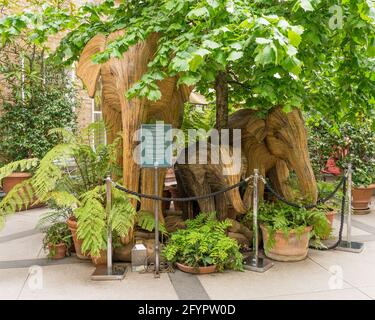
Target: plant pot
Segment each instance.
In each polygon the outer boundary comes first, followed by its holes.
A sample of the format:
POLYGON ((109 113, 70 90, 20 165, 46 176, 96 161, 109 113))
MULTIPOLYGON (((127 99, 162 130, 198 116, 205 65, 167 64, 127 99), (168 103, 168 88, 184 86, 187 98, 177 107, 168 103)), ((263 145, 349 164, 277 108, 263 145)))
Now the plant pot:
MULTIPOLYGON (((7 194, 17 185, 31 178, 32 177, 31 173, 25 172, 15 172, 2 179, 2 181, 3 191, 7 194)), ((23 206, 21 207, 17 206, 17 211, 22 211, 28 209, 36 208, 44 206, 44 204, 35 204, 37 205, 33 205, 27 206, 29 207, 23 206)), ((34 197, 33 196, 32 202, 36 202, 38 198, 34 197)))
POLYGON ((372 184, 367 187, 361 188, 353 188, 352 191, 352 208, 355 210, 367 210, 369 209, 369 205, 371 201, 374 187, 375 189, 375 184, 372 184))
POLYGON ((310 226, 306 227, 304 231, 301 235, 297 235, 296 230, 291 230, 286 238, 282 231, 276 231, 274 235, 275 237, 275 243, 272 249, 266 250, 266 246, 268 242, 269 237, 269 233, 267 229, 264 225, 261 225, 264 247, 266 256, 274 260, 279 261, 299 261, 304 259, 307 257, 309 241, 310 232, 313 228, 310 226))
POLYGON ((67 250, 67 247, 65 243, 61 243, 56 245, 48 244, 48 248, 50 252, 50 253, 54 251, 54 255, 51 255, 50 258, 56 260, 65 258, 67 250))
POLYGON ((107 250, 101 250, 100 253, 101 254, 97 257, 95 257, 91 256, 91 259, 94 265, 106 265, 107 263, 107 250))
POLYGON ((78 258, 86 260, 90 259, 90 256, 86 254, 83 253, 81 249, 82 245, 82 240, 79 240, 77 236, 77 229, 78 227, 77 222, 74 217, 70 217, 67 221, 68 226, 72 234, 73 241, 75 249, 76 254, 78 258))
POLYGON ((206 274, 215 273, 217 270, 216 265, 214 265, 203 267, 193 267, 182 264, 177 262, 176 265, 178 269, 184 272, 194 274, 206 274))

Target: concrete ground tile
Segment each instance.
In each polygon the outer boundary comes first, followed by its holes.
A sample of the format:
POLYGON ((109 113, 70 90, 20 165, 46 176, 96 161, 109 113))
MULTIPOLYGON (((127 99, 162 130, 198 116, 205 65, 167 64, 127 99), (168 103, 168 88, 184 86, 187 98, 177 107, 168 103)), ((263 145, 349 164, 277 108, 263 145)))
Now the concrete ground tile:
POLYGON ((295 295, 289 295, 266 298, 266 300, 371 300, 367 295, 363 293, 356 289, 345 289, 341 290, 334 290, 317 292, 297 294, 295 295))
POLYGON ((28 275, 28 269, 0 269, 0 300, 12 300, 17 299, 26 280, 28 275))
MULTIPOLYGON (((198 277, 211 299, 247 299, 262 298, 280 295, 286 295, 327 290, 329 290, 329 279, 333 275, 309 259, 303 261, 286 263, 275 262, 275 265, 265 273, 258 273, 249 271, 241 272, 236 272, 230 271, 222 273, 200 276, 198 277)), ((344 283, 344 288, 351 287, 344 283)))
POLYGON ((314 250, 310 250, 310 258, 321 265, 328 270, 332 266, 338 266, 342 268, 343 275, 343 279, 355 287, 368 286, 375 286, 375 274, 374 270, 375 262, 375 242, 366 242, 363 253, 353 253, 334 250, 327 252, 314 250))
POLYGON ((42 247, 43 234, 36 234, 31 236, 25 237, 18 239, 1 243, 0 244, 0 261, 16 260, 31 259, 35 259, 37 258, 42 247))
POLYGON ((375 300, 375 286, 369 286, 367 287, 359 287, 358 290, 362 291, 362 292, 371 297, 371 298, 375 300))
POLYGON ((152 273, 143 274, 132 273, 129 269, 124 280, 120 281, 91 281, 90 277, 95 268, 91 265, 78 264, 74 265, 64 265, 43 267, 43 289, 39 290, 32 290, 26 285, 21 294, 20 299, 30 299, 34 300, 45 299, 122 299, 130 300, 149 299, 177 299, 176 293, 169 279, 167 274, 163 273, 159 279, 155 279, 152 273))

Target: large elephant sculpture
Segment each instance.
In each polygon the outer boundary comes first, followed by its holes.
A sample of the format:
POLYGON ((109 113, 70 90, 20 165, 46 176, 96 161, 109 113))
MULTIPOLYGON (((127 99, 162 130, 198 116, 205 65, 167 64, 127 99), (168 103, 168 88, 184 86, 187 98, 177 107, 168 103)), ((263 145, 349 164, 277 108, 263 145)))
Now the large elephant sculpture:
MULTIPOLYGON (((205 165, 197 164, 193 165, 181 164, 176 164, 184 190, 188 195, 197 196, 217 190, 239 182, 242 178, 250 176, 254 173, 254 169, 259 169, 259 173, 264 177, 268 177, 276 191, 287 199, 292 200, 292 194, 288 179, 290 172, 294 171, 298 179, 300 191, 304 198, 312 203, 317 202, 317 186, 309 158, 307 143, 307 134, 301 112, 296 109, 288 113, 283 112, 281 108, 274 108, 265 119, 258 117, 256 111, 248 109, 242 109, 229 116, 229 129, 241 129, 241 138, 242 162, 241 174, 236 174, 225 176, 222 171, 222 164, 214 165, 205 165)), ((240 189, 234 189, 217 199, 198 200, 200 211, 209 211, 216 210, 220 217, 224 218, 226 214, 227 203, 231 204, 238 214, 244 213, 251 205, 253 187, 250 182, 241 196, 240 189)), ((264 197, 264 183, 260 182, 258 186, 260 200, 264 197)), ((222 150, 221 152, 227 153, 231 150, 222 150)))
MULTIPOLYGON (((97 90, 101 90, 103 116, 107 129, 107 139, 109 143, 113 141, 117 133, 121 131, 123 136, 123 150, 122 154, 123 176, 123 182, 126 187, 132 190, 152 194, 154 186, 153 181, 153 172, 149 169, 141 169, 133 159, 133 152, 137 142, 134 139, 134 134, 141 124, 153 120, 161 120, 177 128, 181 126, 183 114, 183 107, 191 92, 191 88, 182 85, 177 87, 177 77, 168 78, 159 82, 158 85, 161 92, 161 99, 156 102, 137 97, 127 100, 125 94, 146 73, 148 64, 155 54, 159 37, 157 34, 152 34, 147 40, 130 47, 128 51, 124 53, 122 59, 112 58, 102 64, 95 64, 92 60, 93 55, 103 51, 110 42, 124 34, 124 31, 116 31, 108 36, 101 34, 94 36, 86 45, 81 55, 77 68, 77 75, 83 82, 90 97, 94 97, 97 90)), ((141 210, 152 211, 154 205, 152 200, 141 199, 141 210)), ((159 189, 162 193, 165 174, 165 170, 160 170, 159 179, 159 189)), ((159 218, 163 221, 162 213, 159 218)))

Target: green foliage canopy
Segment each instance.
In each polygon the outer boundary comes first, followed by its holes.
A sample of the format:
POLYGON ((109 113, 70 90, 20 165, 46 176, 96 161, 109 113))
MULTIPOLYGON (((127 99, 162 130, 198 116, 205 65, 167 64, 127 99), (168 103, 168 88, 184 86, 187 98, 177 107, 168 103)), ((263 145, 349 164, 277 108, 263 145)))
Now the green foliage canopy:
POLYGON ((49 35, 64 30, 69 30, 55 53, 56 61, 69 64, 76 60, 87 41, 98 33, 108 34, 116 30, 126 28, 126 34, 111 42, 105 51, 93 57, 95 62, 102 63, 113 57, 120 57, 131 46, 156 32, 160 35, 157 52, 149 65, 148 73, 127 92, 128 97, 144 96, 152 100, 160 99, 160 92, 156 84, 158 80, 178 74, 180 78, 179 82, 195 86, 202 93, 209 97, 213 95, 215 75, 224 69, 228 76, 230 102, 251 108, 255 108, 265 113, 275 105, 282 105, 286 111, 294 107, 317 110, 336 119, 351 119, 354 114, 373 114, 374 98, 375 15, 374 0, 342 0, 339 9, 335 0, 286 0, 282 2, 271 0, 169 0, 121 1, 118 5, 111 0, 106 0, 97 5, 89 3, 75 11, 47 6, 40 13, 9 16, 0 21, 0 32, 3 44, 28 28, 30 38, 37 43, 45 42, 49 35))

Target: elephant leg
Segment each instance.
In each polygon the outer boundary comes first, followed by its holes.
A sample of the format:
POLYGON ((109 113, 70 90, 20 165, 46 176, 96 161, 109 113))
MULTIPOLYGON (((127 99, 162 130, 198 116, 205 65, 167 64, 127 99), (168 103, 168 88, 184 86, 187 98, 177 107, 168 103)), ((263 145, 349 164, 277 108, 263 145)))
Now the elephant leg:
POLYGON ((220 195, 214 197, 216 209, 216 215, 218 219, 219 220, 221 221, 226 219, 227 217, 228 219, 228 211, 227 198, 224 193, 220 195))
POLYGON ((291 201, 293 197, 292 191, 290 186, 288 182, 289 172, 288 166, 287 166, 286 162, 282 160, 278 160, 273 168, 268 172, 268 176, 274 188, 278 193, 286 198, 286 199, 291 201))
MULTIPOLYGON (((141 176, 141 187, 142 193, 149 194, 155 194, 155 190, 154 181, 155 173, 153 168, 143 168, 141 176)), ((157 196, 161 196, 163 195, 165 175, 166 175, 166 169, 162 168, 158 170, 158 192, 157 196)), ((141 210, 143 211, 154 212, 155 206, 155 200, 143 198, 141 198, 141 210)), ((159 218, 160 223, 164 224, 164 216, 162 210, 162 201, 157 201, 158 208, 159 218)))

